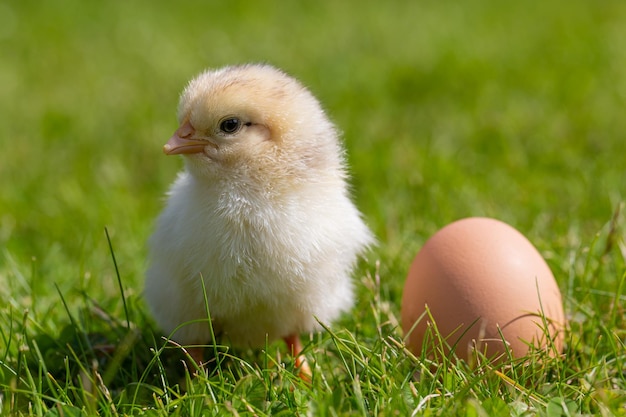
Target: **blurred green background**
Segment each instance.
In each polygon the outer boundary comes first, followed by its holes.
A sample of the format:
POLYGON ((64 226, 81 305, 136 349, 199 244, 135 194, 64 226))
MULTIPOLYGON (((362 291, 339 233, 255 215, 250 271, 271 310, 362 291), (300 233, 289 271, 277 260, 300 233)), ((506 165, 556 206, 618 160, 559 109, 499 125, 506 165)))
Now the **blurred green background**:
POLYGON ((109 229, 125 287, 135 296, 141 291, 146 242, 168 186, 181 166, 180 160, 162 155, 161 147, 177 127, 175 116, 178 96, 188 80, 205 68, 248 62, 265 62, 278 66, 302 81, 320 100, 343 132, 350 161, 355 199, 381 242, 369 261, 381 260, 381 275, 391 300, 399 303, 399 292, 411 259, 426 239, 439 228, 460 217, 484 215, 500 218, 521 230, 545 253, 563 289, 571 268, 571 255, 593 240, 623 200, 626 183, 626 3, 619 1, 559 1, 500 2, 483 0, 461 2, 431 1, 188 1, 172 2, 143 0, 95 2, 73 0, 25 1, 0 2, 0 295, 21 308, 30 304, 37 293, 39 302, 59 303, 53 284, 65 292, 79 287, 108 305, 120 302, 104 230, 109 229))

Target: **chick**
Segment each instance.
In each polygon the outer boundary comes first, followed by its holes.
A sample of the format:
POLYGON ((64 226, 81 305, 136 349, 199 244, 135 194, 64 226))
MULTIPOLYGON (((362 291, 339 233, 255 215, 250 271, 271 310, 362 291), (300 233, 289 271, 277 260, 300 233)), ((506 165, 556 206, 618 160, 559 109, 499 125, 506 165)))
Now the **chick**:
MULTIPOLYGON (((157 221, 156 229, 149 242, 150 250, 145 286, 145 298, 158 325, 182 345, 202 345, 211 342, 211 329, 225 341, 239 347, 261 347, 269 340, 284 339, 298 364, 304 366, 300 334, 320 330, 319 322, 328 323, 353 306, 353 288, 350 276, 357 260, 373 241, 373 236, 350 199, 344 154, 336 129, 312 94, 295 79, 268 65, 242 65, 207 71, 194 78, 182 93, 178 110, 179 127, 163 149, 167 155, 183 154, 185 167, 171 187, 167 204, 157 221)), ((194 349, 190 355, 201 362, 202 352, 194 349)))

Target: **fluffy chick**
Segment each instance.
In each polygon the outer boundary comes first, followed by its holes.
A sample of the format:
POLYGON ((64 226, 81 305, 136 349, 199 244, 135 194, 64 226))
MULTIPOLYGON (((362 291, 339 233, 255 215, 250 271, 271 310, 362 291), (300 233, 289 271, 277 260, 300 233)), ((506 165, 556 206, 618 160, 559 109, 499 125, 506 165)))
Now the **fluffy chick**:
MULTIPOLYGON (((313 95, 297 81, 279 70, 267 65, 244 65, 206 71, 191 81, 181 95, 178 112, 179 128, 163 148, 167 155, 184 155, 185 167, 170 189, 167 205, 158 219, 156 230, 149 241, 150 251, 145 287, 145 298, 155 319, 162 329, 183 345, 211 343, 211 329, 206 318, 210 316, 214 333, 237 347, 261 347, 267 340, 284 339, 298 359, 301 348, 299 334, 320 330, 319 322, 328 323, 353 306, 353 290, 350 276, 357 259, 374 240, 349 196, 344 152, 336 130, 313 95)), ((195 360, 201 360, 201 354, 196 351, 195 360)))

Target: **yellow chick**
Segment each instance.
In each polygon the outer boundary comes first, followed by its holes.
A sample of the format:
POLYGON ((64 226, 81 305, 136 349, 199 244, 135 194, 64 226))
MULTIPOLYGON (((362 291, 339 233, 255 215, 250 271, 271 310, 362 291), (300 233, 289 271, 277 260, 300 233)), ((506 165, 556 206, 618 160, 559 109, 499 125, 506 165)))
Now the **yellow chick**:
MULTIPOLYGON (((179 128, 163 148, 167 155, 183 154, 185 167, 171 187, 167 204, 157 221, 156 229, 149 242, 150 250, 145 286, 145 298, 158 325, 176 341, 184 345, 212 343, 209 316, 215 335, 237 347, 262 347, 267 340, 284 339, 299 365, 306 366, 301 355, 300 334, 321 330, 318 322, 329 323, 353 306, 352 272, 358 258, 373 241, 372 235, 350 198, 344 154, 336 129, 312 94, 295 79, 268 65, 242 65, 203 72, 189 83, 181 96, 178 112, 179 128)), ((189 350, 192 357, 201 364, 202 350, 189 350)))

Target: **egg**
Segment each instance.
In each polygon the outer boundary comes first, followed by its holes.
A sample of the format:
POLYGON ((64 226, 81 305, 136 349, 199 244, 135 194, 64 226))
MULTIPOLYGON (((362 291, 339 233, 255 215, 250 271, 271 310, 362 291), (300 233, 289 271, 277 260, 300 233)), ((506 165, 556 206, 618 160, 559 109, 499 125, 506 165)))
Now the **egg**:
POLYGON ((527 238, 511 226, 495 219, 474 217, 456 221, 444 227, 429 239, 417 254, 411 266, 404 286, 401 311, 402 325, 407 346, 418 357, 423 353, 435 359, 454 352, 459 359, 474 361, 478 351, 492 361, 526 357, 531 348, 546 349, 552 355, 560 353, 563 347, 563 330, 566 326, 559 288, 550 269, 543 258, 527 238))

